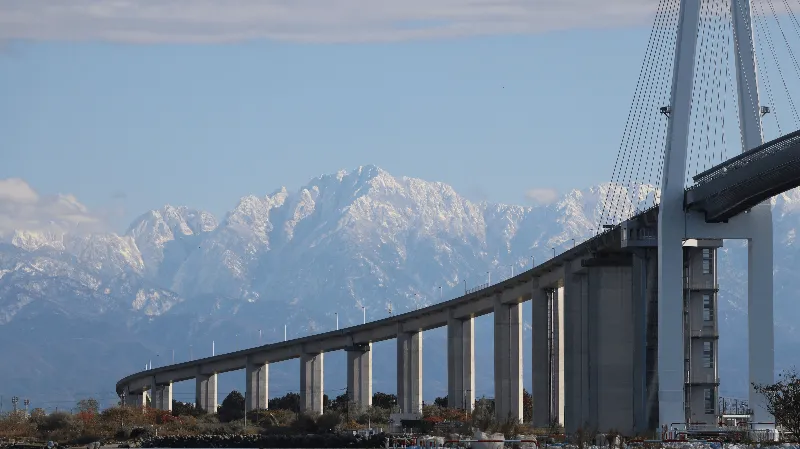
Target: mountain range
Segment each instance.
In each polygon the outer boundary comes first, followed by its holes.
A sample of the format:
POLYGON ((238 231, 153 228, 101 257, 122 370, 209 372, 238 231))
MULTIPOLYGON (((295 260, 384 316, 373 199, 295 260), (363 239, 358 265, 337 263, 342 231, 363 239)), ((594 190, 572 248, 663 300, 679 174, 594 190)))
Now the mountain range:
MULTIPOLYGON (((212 355, 257 345, 333 329, 337 319, 341 327, 379 318, 459 296, 466 287, 497 281, 546 259, 595 233, 610 188, 615 192, 612 218, 652 200, 655 188, 641 185, 633 192, 608 184, 567 192, 551 203, 531 206, 470 202, 446 184, 393 175, 373 165, 321 176, 294 192, 282 188, 264 196, 246 195, 223 217, 184 206, 166 206, 139 215, 122 234, 67 223, 30 221, 0 228, 0 375, 0 396, 30 397, 32 406, 71 408, 77 399, 93 396, 106 406, 115 403, 114 382, 151 362, 154 366, 212 355)), ((728 241, 720 251, 720 369, 723 395, 746 396, 746 248, 742 242, 728 241)), ((780 370, 794 364, 800 341, 794 321, 800 281, 795 274, 799 253, 795 237, 800 223, 800 192, 793 190, 774 198, 776 357, 780 370)), ((424 333, 424 396, 427 401, 446 393, 444 329, 424 333)), ((477 394, 492 396, 491 316, 476 320, 477 394)), ((394 392, 394 343, 382 342, 374 347, 374 391, 394 392)), ((270 396, 279 396, 298 389, 297 361, 278 363, 270 372, 270 396)), ((344 391, 344 354, 332 353, 325 356, 325 392, 335 396, 344 391)), ((232 388, 243 389, 244 373, 226 373, 220 377, 220 401, 232 388)), ((175 399, 193 401, 193 383, 176 384, 175 399)), ((76 210, 84 210, 74 197, 58 197, 57 203, 76 210)), ((530 357, 525 356, 526 385, 530 384, 530 357)), ((522 310, 529 330, 530 306, 522 310)))

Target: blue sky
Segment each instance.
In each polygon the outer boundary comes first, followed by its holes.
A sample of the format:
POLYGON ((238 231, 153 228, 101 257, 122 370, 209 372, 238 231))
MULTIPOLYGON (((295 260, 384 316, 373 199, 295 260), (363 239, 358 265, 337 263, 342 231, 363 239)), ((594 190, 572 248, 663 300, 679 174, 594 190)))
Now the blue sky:
POLYGON ((538 189, 564 191, 609 180, 650 29, 633 24, 599 28, 577 25, 561 29, 457 36, 384 39, 277 39, 266 37, 186 43, 179 38, 154 38, 144 43, 131 39, 63 34, 51 36, 7 36, 0 52, 0 126, 2 138, 0 178, 20 177, 41 194, 70 193, 93 210, 124 208, 114 225, 123 228, 133 216, 166 203, 202 208, 221 215, 246 194, 264 195, 282 186, 295 190, 314 176, 373 163, 394 174, 446 182, 469 199, 525 204, 528 191, 538 189))

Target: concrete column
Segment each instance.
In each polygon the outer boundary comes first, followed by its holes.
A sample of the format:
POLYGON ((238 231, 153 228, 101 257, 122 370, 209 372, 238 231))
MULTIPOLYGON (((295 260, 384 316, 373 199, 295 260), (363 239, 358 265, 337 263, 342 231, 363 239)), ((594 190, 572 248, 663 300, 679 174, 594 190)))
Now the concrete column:
POLYGON ((523 417, 522 406, 522 331, 521 308, 520 304, 503 304, 499 295, 495 300, 494 310, 495 378, 495 416, 501 421, 511 419, 519 421, 523 417))
POLYGON ((397 336, 397 391, 398 403, 402 413, 422 413, 422 332, 399 332, 397 336))
POLYGON ((596 358, 592 358, 596 379, 597 403, 597 430, 604 432, 614 429, 624 434, 633 434, 634 376, 634 330, 632 324, 632 294, 631 268, 624 266, 605 266, 589 268, 591 295, 590 301, 598 305, 592 320, 597 323, 596 345, 590 348, 596 353, 596 358))
POLYGON ((217 409, 217 374, 206 374, 198 373, 195 378, 196 382, 196 406, 208 413, 216 413, 217 409))
POLYGON ((632 271, 632 313, 634 340, 633 356, 634 432, 638 434, 657 430, 658 424, 657 345, 657 256, 655 248, 639 249, 634 253, 632 271))
POLYGON ((762 385, 774 383, 774 327, 773 294, 773 233, 770 203, 766 202, 753 208, 751 212, 755 224, 752 236, 748 241, 748 330, 749 352, 749 403, 753 413, 752 421, 755 429, 774 429, 774 425, 762 424, 774 422, 774 418, 767 412, 765 398, 754 390, 753 383, 762 385))
POLYGON ((246 377, 246 385, 245 402, 247 411, 258 410, 264 410, 268 409, 268 402, 269 398, 268 391, 269 381, 268 383, 269 364, 256 361, 248 358, 245 371, 246 377))
POLYGON ((564 352, 565 348, 564 341, 564 288, 562 287, 555 290, 552 303, 551 304, 553 316, 554 333, 553 344, 554 369, 553 378, 553 417, 559 424, 564 425, 565 383, 565 361, 564 352))
POLYGON ((372 406, 372 360, 371 343, 358 345, 346 349, 347 357, 347 390, 350 403, 361 410, 365 410, 372 406))
POLYGON ((324 392, 323 377, 323 353, 315 354, 302 354, 300 360, 300 402, 301 412, 308 413, 319 414, 323 414, 323 396, 324 392))
POLYGON ((158 386, 156 382, 155 376, 151 376, 149 382, 150 408, 160 408, 160 398, 158 395, 158 386))
POLYGON ((474 319, 461 320, 450 317, 447 325, 448 337, 448 404, 449 408, 472 410, 474 406, 475 389, 474 382, 474 319))
POLYGON ((157 395, 158 399, 154 406, 161 410, 172 411, 172 382, 158 386, 156 391, 159 393, 157 395))
POLYGON ((532 426, 537 427, 548 427, 550 422, 550 374, 548 336, 548 299, 546 290, 536 287, 532 290, 532 367, 533 371, 532 375, 533 383, 532 387, 533 415, 532 426))
POLYGON ((588 423, 589 366, 588 361, 588 279, 585 273, 567 273, 565 277, 563 311, 564 309, 564 382, 564 422, 566 434, 573 434, 580 429, 587 429, 588 423))

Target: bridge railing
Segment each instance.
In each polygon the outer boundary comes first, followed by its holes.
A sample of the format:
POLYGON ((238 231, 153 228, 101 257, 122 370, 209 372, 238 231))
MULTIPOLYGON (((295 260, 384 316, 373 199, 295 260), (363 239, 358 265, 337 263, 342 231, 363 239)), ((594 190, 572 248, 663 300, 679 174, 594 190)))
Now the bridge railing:
POLYGON ((738 169, 752 162, 782 151, 790 147, 800 144, 800 130, 794 132, 773 140, 728 160, 694 176, 693 179, 696 184, 688 189, 689 190, 695 187, 725 175, 729 171, 738 169))

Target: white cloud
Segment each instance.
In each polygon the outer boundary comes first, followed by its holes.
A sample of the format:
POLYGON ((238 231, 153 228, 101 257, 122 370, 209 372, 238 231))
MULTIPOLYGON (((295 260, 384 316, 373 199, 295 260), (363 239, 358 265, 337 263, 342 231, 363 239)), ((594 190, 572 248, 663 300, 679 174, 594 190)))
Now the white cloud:
POLYGON ((41 196, 23 180, 18 178, 0 179, 0 236, 8 237, 16 230, 33 231, 64 232, 69 230, 92 232, 103 230, 105 226, 104 221, 92 213, 72 195, 65 195, 41 196))
POLYGON ((568 28, 603 27, 649 23, 658 3, 651 0, 202 0, 3 0, 0 4, 0 39, 79 40, 102 40, 139 43, 182 42, 192 43, 237 41, 262 38, 304 42, 345 42, 386 41, 483 35, 535 33, 568 28))
POLYGON ((528 190, 525 194, 526 199, 538 205, 544 205, 551 204, 558 200, 559 194, 557 190, 549 188, 535 188, 528 190))

